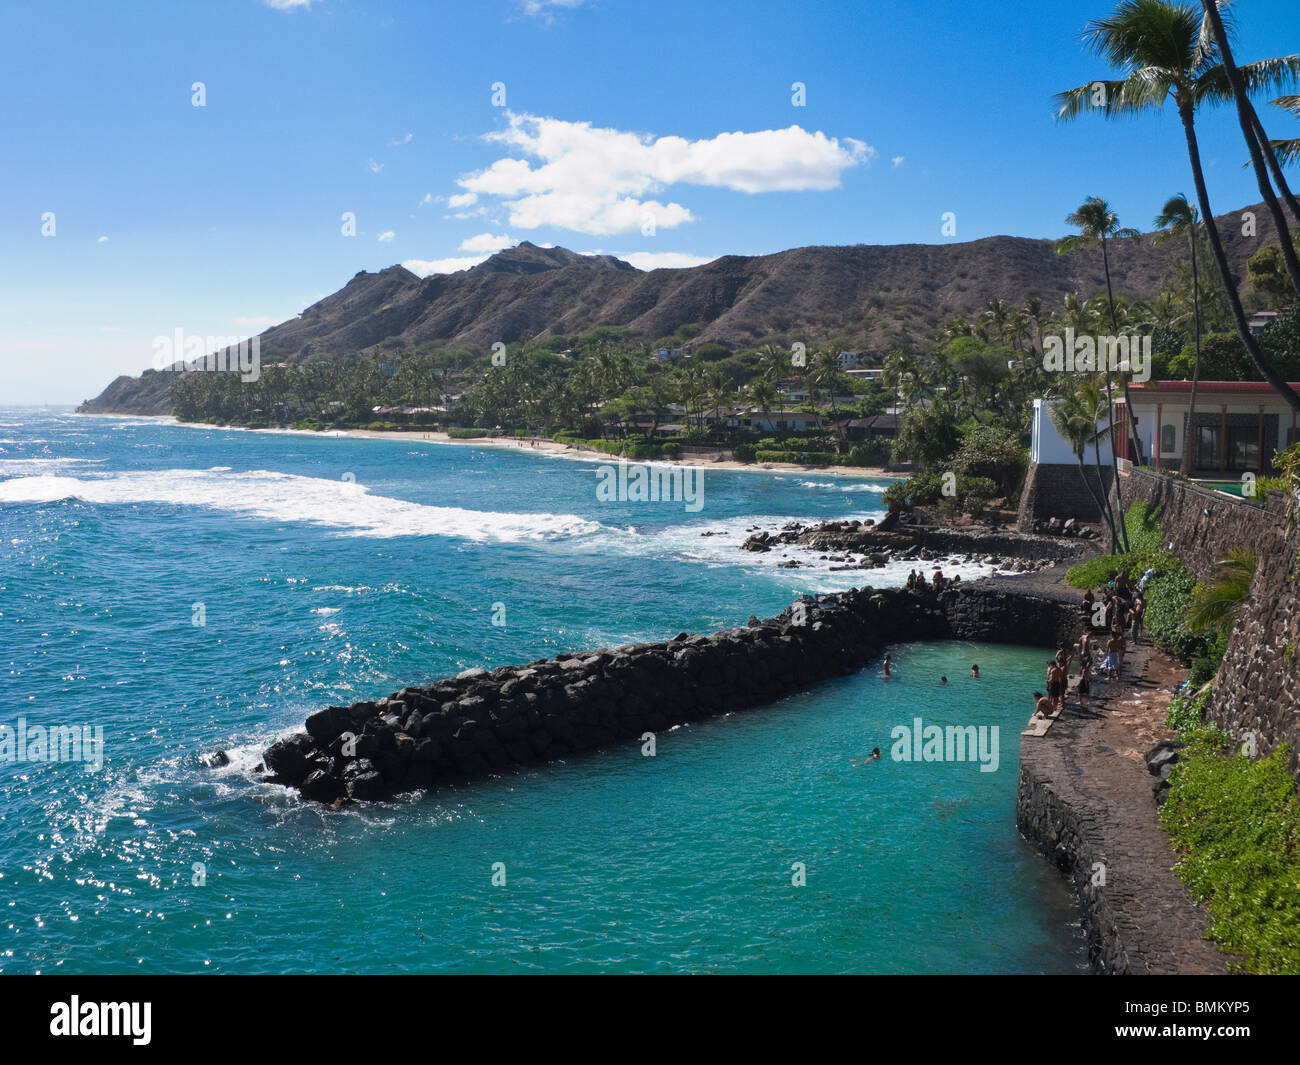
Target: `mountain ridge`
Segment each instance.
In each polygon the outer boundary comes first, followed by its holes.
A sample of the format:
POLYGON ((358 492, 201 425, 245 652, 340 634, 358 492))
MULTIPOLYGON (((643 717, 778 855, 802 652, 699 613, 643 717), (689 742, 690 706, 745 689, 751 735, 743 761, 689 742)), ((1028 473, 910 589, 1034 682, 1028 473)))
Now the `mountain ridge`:
MULTIPOLYGON (((1000 235, 944 244, 806 246, 758 256, 725 255, 701 266, 640 271, 624 260, 521 242, 466 270, 422 278, 399 263, 376 272, 359 271, 342 288, 259 335, 262 364, 295 363, 316 356, 348 357, 379 350, 394 353, 424 347, 489 351, 492 344, 580 334, 600 326, 620 326, 647 345, 689 324, 700 327, 692 343, 715 342, 742 348, 775 337, 814 344, 839 336, 866 350, 882 351, 933 336, 948 318, 974 315, 994 297, 1018 303, 1035 294, 1051 312, 1069 292, 1089 297, 1105 289, 1101 252, 1094 246, 1058 256, 1054 240, 1000 235)), ((1187 249, 1181 240, 1155 244, 1147 233, 1141 241, 1117 241, 1109 245, 1115 295, 1130 299, 1150 299, 1187 249)), ((146 373, 140 377, 121 376, 79 409, 102 413, 168 413, 169 375, 146 373)), ((1219 217, 1221 232, 1234 276, 1243 281, 1248 257, 1277 238, 1267 211, 1257 204, 1219 217), (1255 212, 1257 236, 1242 236, 1241 215, 1255 212)))

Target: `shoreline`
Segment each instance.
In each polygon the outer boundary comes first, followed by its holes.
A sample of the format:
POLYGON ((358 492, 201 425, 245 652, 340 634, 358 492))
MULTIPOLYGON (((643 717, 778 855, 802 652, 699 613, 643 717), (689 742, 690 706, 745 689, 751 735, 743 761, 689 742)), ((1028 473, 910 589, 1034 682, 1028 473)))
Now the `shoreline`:
MULTIPOLYGON (((410 431, 355 429, 323 430, 298 430, 287 427, 263 428, 183 422, 170 415, 155 415, 100 412, 74 412, 78 417, 149 419, 171 423, 179 427, 220 431, 286 434, 338 439, 356 438, 377 439, 445 445, 485 447, 501 450, 531 452, 577 461, 618 461, 619 457, 595 450, 559 443, 544 437, 530 438, 490 437, 455 439, 441 430, 414 430, 410 431), (536 447, 527 446, 529 441, 536 442, 536 447)), ((680 456, 675 459, 633 460, 674 466, 711 468, 721 470, 766 473, 803 473, 864 479, 898 481, 906 479, 911 474, 874 467, 805 465, 793 463, 745 463, 734 460, 718 460, 692 456, 680 456)))

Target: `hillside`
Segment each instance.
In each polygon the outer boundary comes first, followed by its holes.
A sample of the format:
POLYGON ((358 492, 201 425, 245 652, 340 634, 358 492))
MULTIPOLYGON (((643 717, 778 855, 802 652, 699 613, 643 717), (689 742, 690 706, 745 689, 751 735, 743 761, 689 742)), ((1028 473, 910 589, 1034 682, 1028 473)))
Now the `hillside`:
MULTIPOLYGON (((763 256, 727 256, 696 268, 641 271, 610 256, 584 256, 562 248, 542 248, 527 242, 501 252, 470 270, 422 279, 401 266, 355 275, 342 289, 260 335, 262 364, 298 361, 313 355, 351 356, 386 342, 397 347, 444 347, 487 351, 494 342, 512 343, 555 334, 574 335, 602 326, 623 326, 648 343, 693 323, 703 327, 696 340, 744 347, 775 336, 814 344, 837 335, 880 353, 907 339, 919 342, 935 334, 948 318, 975 315, 994 296, 1018 304, 1037 294, 1049 312, 1073 291, 1090 297, 1105 289, 1101 253, 1093 248, 1058 256, 1054 241, 998 236, 960 244, 806 247, 763 256)), ((1151 299, 1169 274, 1171 260, 1187 253, 1181 241, 1158 245, 1148 239, 1111 246, 1111 266, 1116 295, 1132 299, 1151 299)), ((167 377, 147 372, 142 378, 119 377, 82 411, 153 414, 169 412, 167 377)), ((1276 237, 1266 209, 1255 205, 1258 236, 1241 237, 1241 211, 1221 217, 1221 229, 1234 272, 1242 280, 1249 257, 1276 237)))

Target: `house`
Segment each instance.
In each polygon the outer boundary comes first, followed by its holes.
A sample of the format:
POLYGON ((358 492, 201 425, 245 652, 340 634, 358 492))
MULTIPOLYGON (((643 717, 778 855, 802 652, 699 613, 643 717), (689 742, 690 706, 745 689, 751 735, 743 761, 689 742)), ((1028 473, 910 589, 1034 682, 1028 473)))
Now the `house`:
POLYGON ((860 353, 851 351, 842 351, 837 354, 836 361, 839 369, 847 371, 851 368, 859 366, 861 362, 861 357, 860 353))
POLYGON ((846 375, 850 377, 873 382, 880 382, 884 372, 883 368, 876 367, 874 368, 852 368, 845 371, 846 375))
POLYGON ((1252 334, 1258 334, 1271 325, 1279 318, 1279 312, 1275 311, 1260 311, 1254 313, 1248 321, 1248 327, 1252 334))
POLYGON ((846 440, 856 442, 874 440, 891 440, 898 434, 899 418, 896 413, 882 413, 864 418, 849 419, 838 423, 846 440))
POLYGON ((755 429, 767 432, 797 432, 822 428, 822 418, 816 414, 790 409, 776 409, 764 411, 752 408, 734 410, 726 423, 732 428, 755 429))
MULTIPOLYGON (((1192 437, 1191 469, 1183 470, 1184 449, 1189 429, 1191 382, 1185 381, 1130 383, 1138 439, 1144 464, 1183 472, 1192 478, 1239 479, 1243 473, 1268 474, 1274 453, 1297 441, 1297 414, 1268 383, 1248 381, 1202 381, 1198 383, 1192 437)), ((1117 455, 1130 459, 1128 434, 1117 428, 1117 455)), ((1125 399, 1120 395, 1117 399, 1117 419, 1125 419, 1125 399)), ((1300 383, 1291 383, 1291 387, 1300 391, 1300 383)))

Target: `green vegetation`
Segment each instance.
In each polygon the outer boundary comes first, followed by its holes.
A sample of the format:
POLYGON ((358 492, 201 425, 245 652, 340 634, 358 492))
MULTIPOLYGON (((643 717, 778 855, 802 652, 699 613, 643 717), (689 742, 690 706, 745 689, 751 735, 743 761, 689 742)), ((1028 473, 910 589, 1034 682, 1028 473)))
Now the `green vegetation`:
POLYGON ((983 509, 997 494, 998 488, 992 479, 984 477, 956 477, 947 483, 953 485, 956 494, 945 494, 945 477, 934 473, 923 473, 892 484, 883 493, 882 500, 890 512, 905 511, 920 506, 942 505, 951 507, 964 506, 977 511, 983 509))
POLYGON ((1289 767, 1290 750, 1285 744, 1257 762, 1234 750, 1234 740, 1215 730, 1197 726, 1184 733, 1185 745, 1170 780, 1170 791, 1159 815, 1181 857, 1175 870, 1211 914, 1209 937, 1227 952, 1239 956, 1246 971, 1267 974, 1300 974, 1300 803, 1289 767))
POLYGON ((1212 693, 1212 686, 1209 682, 1199 686, 1192 684, 1189 677, 1187 684, 1174 696, 1167 713, 1166 725, 1180 734, 1189 732, 1202 724, 1204 710, 1212 693))
POLYGON ((1132 505, 1125 516, 1125 527, 1132 550, 1128 554, 1100 556, 1067 570, 1067 583, 1079 589, 1105 587, 1122 572, 1136 583, 1148 569, 1155 571, 1142 592, 1146 601, 1145 625, 1152 642, 1180 660, 1193 666, 1198 675, 1208 670, 1211 677, 1216 670, 1226 645, 1226 632, 1219 628, 1198 630, 1189 625, 1187 615, 1191 609, 1198 586, 1196 579, 1176 556, 1163 549, 1164 537, 1157 510, 1140 501, 1132 505))

